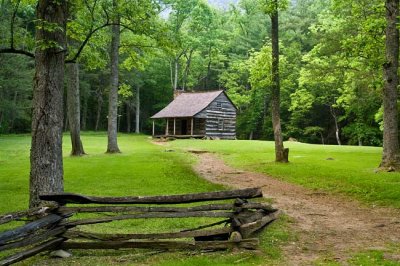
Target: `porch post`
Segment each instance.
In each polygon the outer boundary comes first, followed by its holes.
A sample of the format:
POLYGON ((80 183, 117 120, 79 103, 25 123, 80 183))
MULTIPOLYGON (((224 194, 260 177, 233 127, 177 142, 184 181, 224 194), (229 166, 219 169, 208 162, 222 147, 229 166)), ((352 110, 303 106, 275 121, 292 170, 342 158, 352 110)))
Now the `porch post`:
POLYGON ((167 117, 166 131, 165 135, 168 136, 169 132, 169 120, 167 117))
POLYGON ((155 122, 153 118, 152 125, 152 136, 156 135, 155 134, 155 122))
POLYGON ((194 123, 194 119, 192 116, 191 121, 191 134, 193 137, 193 127, 194 123))
POLYGON ((174 118, 174 123, 173 134, 175 137, 176 133, 176 118, 174 118))

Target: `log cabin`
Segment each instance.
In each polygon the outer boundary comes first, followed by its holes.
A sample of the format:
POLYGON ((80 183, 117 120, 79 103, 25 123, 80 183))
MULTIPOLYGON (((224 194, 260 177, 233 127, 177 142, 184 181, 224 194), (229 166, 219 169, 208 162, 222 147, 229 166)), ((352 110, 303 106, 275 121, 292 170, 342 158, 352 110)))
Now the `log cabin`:
POLYGON ((237 108, 222 89, 217 91, 197 92, 188 92, 176 91, 174 94, 174 100, 163 109, 151 117, 153 120, 153 137, 197 138, 207 137, 217 139, 236 139, 236 118, 237 108), (166 119, 165 134, 159 135, 155 135, 154 119, 166 119))

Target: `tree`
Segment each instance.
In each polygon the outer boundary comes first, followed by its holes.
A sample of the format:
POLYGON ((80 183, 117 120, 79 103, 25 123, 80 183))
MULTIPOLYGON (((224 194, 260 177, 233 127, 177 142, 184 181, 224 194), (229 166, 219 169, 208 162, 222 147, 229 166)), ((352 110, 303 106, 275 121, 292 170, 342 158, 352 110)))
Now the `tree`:
POLYGON ((80 112, 80 100, 79 77, 79 63, 71 63, 67 65, 67 108, 69 124, 71 141, 72 147, 71 156, 80 156, 85 154, 80 136, 80 131, 81 125, 80 121, 81 117, 80 112))
POLYGON ((33 97, 32 133, 30 185, 30 207, 34 207, 40 205, 39 195, 43 193, 63 192, 63 171, 62 148, 63 106, 63 90, 64 66, 66 42, 67 3, 63 0, 40 0, 37 5, 36 12, 37 16, 36 35, 36 40, 37 46, 35 54, 35 63, 36 67, 34 80, 33 97))
MULTIPOLYGON (((305 137, 305 128, 317 126, 323 128, 326 143, 334 143, 368 145, 381 145, 382 134, 376 121, 375 116, 381 105, 381 93, 383 85, 381 68, 384 61, 384 56, 381 52, 384 48, 384 34, 385 25, 384 16, 385 8, 381 0, 360 1, 337 0, 331 5, 325 5, 324 10, 317 6, 316 10, 321 14, 315 22, 309 27, 310 31, 307 37, 314 45, 310 51, 306 51, 298 68, 301 69, 296 90, 292 95, 290 123, 290 133, 299 140, 316 142, 313 138, 305 137), (298 99, 302 99, 304 103, 297 104, 298 99), (313 97, 301 97, 307 94, 313 97), (311 107, 305 110, 307 106, 311 107)), ((287 60, 292 62, 291 58, 287 60)))
MULTIPOLYGON (((120 152, 117 141, 117 132, 118 110, 118 101, 119 71, 119 52, 120 36, 119 15, 116 15, 114 22, 114 25, 112 25, 112 35, 110 56, 111 60, 110 67, 111 65, 111 85, 109 93, 109 100, 108 123, 108 140, 107 153, 118 153, 120 152)), ((113 0, 113 8, 118 9, 117 0, 113 0)))
POLYGON ((271 105, 272 121, 274 133, 275 147, 275 162, 288 162, 289 150, 284 148, 283 141, 281 126, 280 115, 280 89, 279 66, 279 15, 278 13, 279 9, 286 8, 287 2, 283 0, 269 0, 264 3, 265 12, 270 15, 271 21, 271 32, 272 54, 272 64, 271 73, 272 77, 271 92, 271 105))
POLYGON ((0 134, 21 133, 30 132, 31 124, 31 113, 32 81, 34 72, 33 71, 31 60, 23 56, 13 56, 0 54, 0 116, 0 134))
POLYGON ((383 65, 384 78, 383 99, 383 120, 384 124, 383 141, 383 151, 382 160, 380 164, 380 168, 386 168, 390 170, 400 170, 400 159, 398 133, 398 113, 397 104, 399 79, 398 75, 399 57, 399 31, 397 27, 398 23, 399 9, 399 0, 385 0, 386 12, 386 20, 387 24, 386 29, 386 61, 383 65))

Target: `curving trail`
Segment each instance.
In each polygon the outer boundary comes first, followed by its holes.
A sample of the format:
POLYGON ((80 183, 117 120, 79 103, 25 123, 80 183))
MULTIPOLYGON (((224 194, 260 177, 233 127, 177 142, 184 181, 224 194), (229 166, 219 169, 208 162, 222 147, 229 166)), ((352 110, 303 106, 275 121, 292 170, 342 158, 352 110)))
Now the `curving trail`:
MULTIPOLYGON (((330 257, 341 263, 345 264, 351 253, 363 251, 370 249, 386 251, 390 243, 400 244, 400 210, 388 208, 368 208, 355 201, 344 197, 331 195, 317 192, 258 173, 238 170, 228 166, 214 154, 208 153, 197 153, 198 161, 194 168, 197 173, 211 182, 222 184, 235 188, 262 187, 265 198, 272 198, 275 206, 293 218, 292 228, 299 237, 295 242, 290 243, 284 247, 288 265, 310 265, 314 260, 330 257)), ((400 262, 400 254, 387 254, 389 259, 400 262)))

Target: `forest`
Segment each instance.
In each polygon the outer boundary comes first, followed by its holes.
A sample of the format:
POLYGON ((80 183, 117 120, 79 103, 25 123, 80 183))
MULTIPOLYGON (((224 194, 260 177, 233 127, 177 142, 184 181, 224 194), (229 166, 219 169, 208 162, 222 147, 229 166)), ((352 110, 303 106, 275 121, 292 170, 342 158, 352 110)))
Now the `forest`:
POLYGON ((398 265, 400 250, 400 155, 398 105, 400 36, 399 31, 399 0, 0 0, 0 265, 8 265, 28 258, 27 264, 72 265, 129 265, 133 264, 162 265, 398 265), (65 206, 69 203, 100 204, 105 206, 65 206), (158 115, 175 103, 179 110, 158 115), (214 204, 208 200, 231 200, 232 204, 214 204), (149 205, 173 203, 184 207, 149 205), (74 230, 79 225, 93 232, 74 230), (45 256, 33 256, 43 251, 47 252, 45 256), (127 254, 125 248, 138 249, 127 254), (257 196, 257 202, 246 201, 257 196), (144 253, 142 248, 155 249, 144 253), (68 249, 80 250, 73 254, 68 249))
MULTIPOLYGON (((224 89, 238 108, 237 135, 239 139, 274 139, 270 113, 271 55, 271 22, 259 1, 243 0, 217 7, 202 0, 168 0, 164 1, 136 1, 128 5, 129 0, 120 7, 120 25, 118 104, 118 131, 151 133, 151 116, 165 106, 172 99, 174 90, 197 91, 224 89)), ((283 139, 292 138, 302 142, 326 144, 338 144, 382 146, 383 117, 382 100, 383 77, 382 66, 385 60, 385 9, 383 0, 354 0, 350 1, 334 0, 294 0, 280 11, 280 39, 281 119, 283 139)), ((71 1, 67 26, 67 61, 75 62, 66 65, 64 96, 64 131, 69 130, 67 91, 68 83, 79 82, 81 130, 102 131, 107 129, 111 68, 111 49, 113 9, 109 1, 79 1, 71 1), (75 78, 72 64, 79 73, 75 78)), ((31 56, 0 53, 0 134, 27 133, 31 131, 32 82, 34 73, 34 62, 31 56)), ((0 48, 26 51, 33 55, 35 44, 35 1, 2 1, 0 11, 0 48)))

